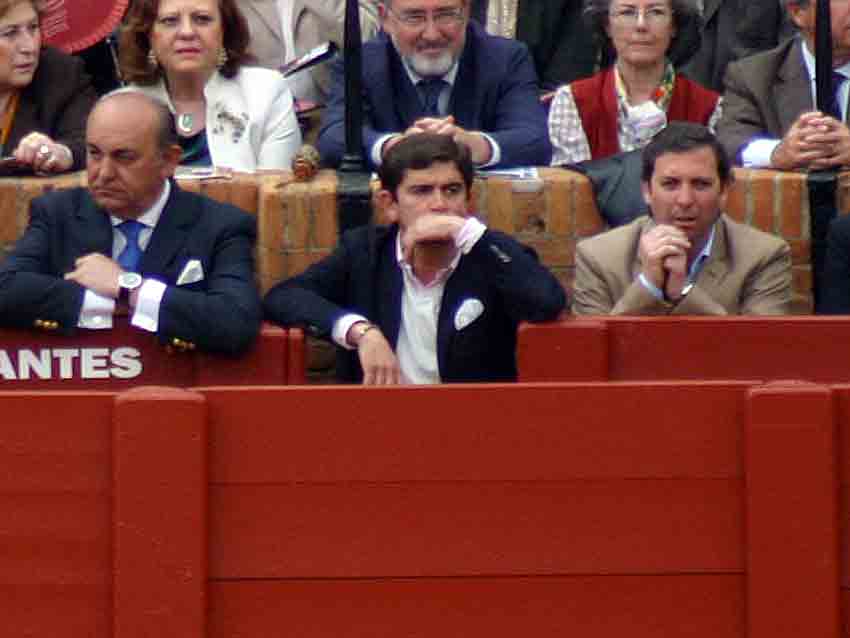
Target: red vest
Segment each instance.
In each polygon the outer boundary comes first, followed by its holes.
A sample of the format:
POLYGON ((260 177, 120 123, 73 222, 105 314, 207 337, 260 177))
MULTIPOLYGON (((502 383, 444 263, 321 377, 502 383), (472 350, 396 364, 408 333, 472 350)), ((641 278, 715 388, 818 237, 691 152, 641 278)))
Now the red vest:
MULTIPOLYGON (((570 85, 591 151, 592 159, 599 159, 621 152, 618 136, 617 113, 618 109, 613 66, 588 78, 575 81, 570 85)), ((687 121, 707 125, 720 97, 719 94, 677 74, 667 112, 667 121, 687 121)))

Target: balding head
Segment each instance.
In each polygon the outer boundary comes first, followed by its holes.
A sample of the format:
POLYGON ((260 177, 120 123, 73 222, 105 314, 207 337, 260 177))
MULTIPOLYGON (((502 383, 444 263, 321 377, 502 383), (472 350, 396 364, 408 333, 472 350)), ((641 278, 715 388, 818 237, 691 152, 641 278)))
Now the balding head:
POLYGON ((89 115, 86 134, 87 144, 87 172, 90 192, 97 203, 112 214, 125 219, 135 218, 142 214, 154 204, 163 190, 165 181, 172 176, 181 156, 172 117, 166 106, 158 100, 137 92, 118 91, 101 98, 89 115))

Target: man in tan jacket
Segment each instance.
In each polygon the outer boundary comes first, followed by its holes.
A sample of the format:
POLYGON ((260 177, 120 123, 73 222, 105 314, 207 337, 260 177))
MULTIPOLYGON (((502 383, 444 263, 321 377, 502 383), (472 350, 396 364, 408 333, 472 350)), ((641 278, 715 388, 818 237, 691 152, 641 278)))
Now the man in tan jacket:
POLYGON ((641 217, 630 224, 582 241, 577 248, 573 312, 578 315, 607 314, 655 315, 674 314, 723 315, 728 314, 785 314, 791 301, 791 262, 789 245, 779 238, 732 221, 722 212, 733 177, 728 157, 714 135, 702 125, 673 121, 643 151, 642 191, 651 213, 651 217, 641 217))

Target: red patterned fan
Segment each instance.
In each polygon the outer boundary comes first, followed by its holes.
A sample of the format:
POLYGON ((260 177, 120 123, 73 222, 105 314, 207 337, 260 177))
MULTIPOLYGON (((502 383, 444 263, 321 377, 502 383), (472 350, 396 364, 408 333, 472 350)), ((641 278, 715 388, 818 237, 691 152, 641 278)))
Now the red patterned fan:
POLYGON ((63 50, 68 53, 73 53, 90 47, 110 34, 119 25, 130 0, 47 0, 41 22, 42 35, 45 43, 63 50))

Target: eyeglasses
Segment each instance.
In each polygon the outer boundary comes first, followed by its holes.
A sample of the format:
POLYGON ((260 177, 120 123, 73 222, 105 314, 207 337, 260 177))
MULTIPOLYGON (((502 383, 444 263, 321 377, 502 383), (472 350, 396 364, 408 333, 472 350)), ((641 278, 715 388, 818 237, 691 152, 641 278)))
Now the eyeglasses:
MULTIPOLYGON (((439 9, 430 14, 430 18, 437 27, 448 28, 456 27, 464 21, 465 17, 465 13, 462 7, 453 8, 439 9)), ((388 13, 392 14, 395 18, 405 26, 411 29, 423 29, 427 26, 429 19, 429 14, 425 11, 403 11, 398 13, 385 4, 388 13)))
POLYGON ((633 26, 637 24, 642 15, 645 23, 652 26, 664 26, 671 22, 673 15, 669 9, 658 6, 649 7, 645 9, 640 9, 633 6, 626 6, 611 11, 609 15, 611 21, 619 25, 626 26, 633 26))

